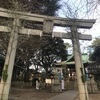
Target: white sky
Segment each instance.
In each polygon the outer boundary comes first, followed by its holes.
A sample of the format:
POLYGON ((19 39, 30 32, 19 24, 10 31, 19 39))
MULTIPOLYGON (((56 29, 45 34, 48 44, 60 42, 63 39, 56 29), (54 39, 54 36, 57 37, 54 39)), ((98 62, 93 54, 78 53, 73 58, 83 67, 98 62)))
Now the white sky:
POLYGON ((93 38, 100 36, 100 19, 97 19, 96 22, 90 30, 86 30, 88 31, 85 33, 91 34, 93 38))

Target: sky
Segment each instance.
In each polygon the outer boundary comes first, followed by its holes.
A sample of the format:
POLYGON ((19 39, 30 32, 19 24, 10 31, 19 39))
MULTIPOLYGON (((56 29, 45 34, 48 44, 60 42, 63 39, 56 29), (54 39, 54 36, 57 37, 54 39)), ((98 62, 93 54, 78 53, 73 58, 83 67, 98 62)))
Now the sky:
MULTIPOLYGON (((66 7, 66 5, 62 7, 62 10, 59 10, 59 16, 62 17, 79 18, 77 19, 96 19, 96 21, 92 28, 90 29, 81 30, 82 35, 83 34, 87 34, 92 35, 92 40, 90 41, 81 41, 80 44, 83 51, 81 52, 85 52, 83 53, 87 52, 87 48, 90 44, 91 46, 92 41, 96 38, 94 37, 99 37, 100 35, 100 16, 99 11, 100 13, 99 9, 100 11, 100 6, 97 5, 97 7, 94 11, 94 7, 91 6, 93 5, 88 5, 90 6, 88 7, 92 7, 89 13, 87 15, 86 10, 87 12, 87 7, 83 5, 86 5, 86 1, 85 3, 86 0, 66 0, 62 0, 61 4, 63 4, 63 1, 65 5, 66 4, 65 2, 67 1, 68 3, 68 5, 66 9, 66 7), (66 10, 67 9, 69 9, 72 11, 66 10)), ((59 32, 66 32, 65 29, 66 28, 56 28, 58 27, 54 28, 54 31, 59 32)), ((68 42, 71 43, 71 41, 69 40, 64 40, 64 42, 68 42)), ((73 48, 69 49, 70 53, 73 50, 70 50, 73 48)), ((91 8, 88 8, 88 10, 89 9, 91 8)))
POLYGON ((100 36, 100 19, 97 19, 95 24, 94 24, 92 28, 86 31, 86 34, 91 34, 94 40, 94 38, 100 36))

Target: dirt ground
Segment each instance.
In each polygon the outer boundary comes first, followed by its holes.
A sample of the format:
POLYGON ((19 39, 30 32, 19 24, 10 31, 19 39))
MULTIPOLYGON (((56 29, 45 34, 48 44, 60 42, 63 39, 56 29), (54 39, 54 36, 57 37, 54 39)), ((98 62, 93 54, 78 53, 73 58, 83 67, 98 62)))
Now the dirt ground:
MULTIPOLYGON (((61 93, 53 93, 47 90, 37 90, 33 88, 11 88, 9 96, 9 100, 47 100, 52 97, 59 94, 61 93)), ((89 94, 90 100, 100 100, 100 94, 89 94)))
POLYGON ((60 94, 58 93, 53 93, 47 90, 37 90, 33 88, 11 88, 9 96, 9 100, 48 100, 48 98, 50 98, 54 96, 60 94))
POLYGON ((100 100, 100 93, 96 94, 89 94, 90 100, 100 100))

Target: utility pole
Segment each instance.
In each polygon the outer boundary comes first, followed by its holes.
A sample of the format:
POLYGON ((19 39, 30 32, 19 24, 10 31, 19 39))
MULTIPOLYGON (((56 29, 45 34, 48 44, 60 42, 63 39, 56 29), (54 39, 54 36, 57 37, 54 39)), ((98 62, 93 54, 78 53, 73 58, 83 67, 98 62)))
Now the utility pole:
POLYGON ((82 61, 80 47, 79 40, 79 36, 77 31, 77 27, 76 26, 72 26, 71 28, 72 42, 73 46, 73 50, 75 62, 76 71, 77 77, 78 86, 79 94, 79 100, 89 100, 87 89, 86 83, 84 79, 83 78, 84 82, 82 80, 82 76, 85 77, 82 75, 86 75, 84 73, 84 69, 82 61))

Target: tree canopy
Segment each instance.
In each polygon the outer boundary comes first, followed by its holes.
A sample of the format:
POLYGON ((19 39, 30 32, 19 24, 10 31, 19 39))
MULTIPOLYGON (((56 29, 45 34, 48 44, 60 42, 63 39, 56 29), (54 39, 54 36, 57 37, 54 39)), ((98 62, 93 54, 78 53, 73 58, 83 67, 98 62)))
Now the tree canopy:
POLYGON ((92 48, 94 49, 93 53, 90 55, 90 59, 97 62, 98 63, 100 63, 100 37, 96 37, 93 41, 91 47, 92 48))
POLYGON ((93 47, 100 46, 100 37, 97 37, 93 40, 92 45, 93 47))
POLYGON ((97 61, 95 62, 100 63, 100 46, 96 46, 93 53, 91 57, 93 61, 97 61))
POLYGON ((47 74, 52 72, 54 65, 55 64, 57 60, 59 60, 63 61, 67 59, 67 53, 66 46, 64 44, 63 40, 60 38, 56 38, 52 39, 52 37, 49 41, 49 43, 43 47, 42 48, 41 50, 37 51, 36 55, 33 59, 33 63, 38 63, 38 65, 43 67, 47 73, 47 74))
POLYGON ((5 8, 10 9, 14 8, 14 3, 17 2, 19 3, 20 9, 18 10, 22 10, 32 13, 41 14, 45 15, 54 16, 58 14, 55 12, 59 10, 61 6, 59 2, 61 0, 0 0, 0 7, 1 7, 5 8))

